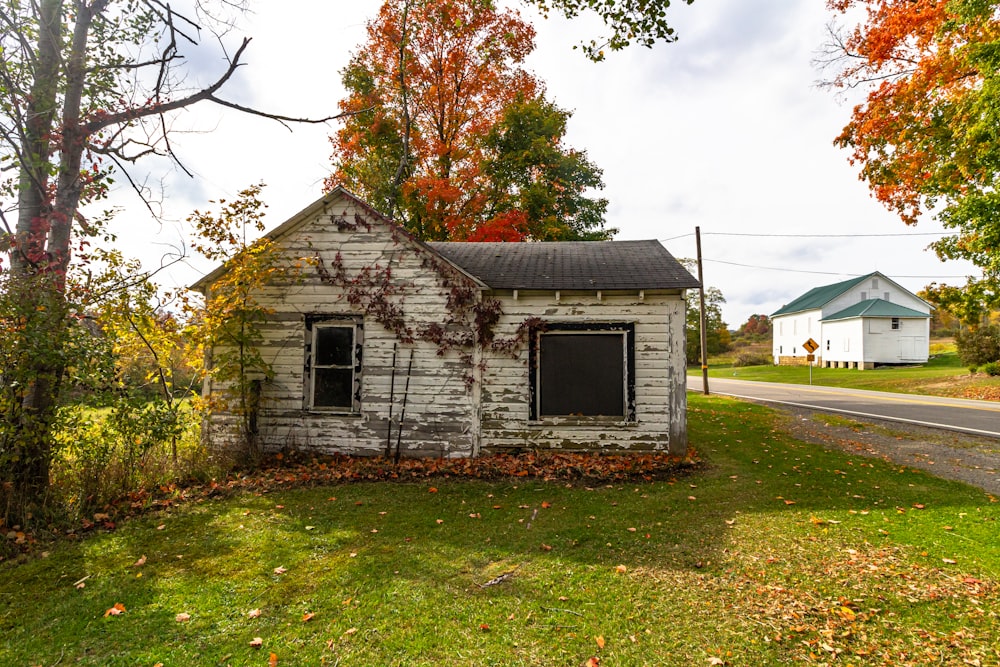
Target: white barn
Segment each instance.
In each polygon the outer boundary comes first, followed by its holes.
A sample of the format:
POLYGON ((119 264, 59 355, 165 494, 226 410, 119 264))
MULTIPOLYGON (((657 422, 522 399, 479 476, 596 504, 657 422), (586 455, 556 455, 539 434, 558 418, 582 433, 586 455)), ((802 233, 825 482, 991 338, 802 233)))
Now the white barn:
MULTIPOLYGON (((268 285, 257 298, 274 311, 263 326, 262 357, 273 366, 274 378, 261 383, 254 437, 264 450, 291 448, 315 452, 378 455, 399 448, 404 456, 472 457, 490 451, 535 449, 685 452, 687 447, 685 376, 685 290, 699 284, 657 241, 534 243, 423 243, 344 189, 337 188, 267 234, 292 264, 302 257, 312 260, 297 278, 268 285)), ((232 435, 234 418, 223 414, 210 420, 211 438, 219 445, 232 435)), ((192 287, 208 295, 227 269, 219 267, 192 287)), ((207 394, 222 389, 208 382, 207 394)))
POLYGON ((818 346, 814 353, 816 364, 825 367, 871 369, 878 365, 923 363, 929 359, 929 330, 932 306, 878 271, 864 276, 810 290, 771 315, 773 335, 773 356, 775 364, 806 364, 809 352, 805 343, 811 340, 818 346))

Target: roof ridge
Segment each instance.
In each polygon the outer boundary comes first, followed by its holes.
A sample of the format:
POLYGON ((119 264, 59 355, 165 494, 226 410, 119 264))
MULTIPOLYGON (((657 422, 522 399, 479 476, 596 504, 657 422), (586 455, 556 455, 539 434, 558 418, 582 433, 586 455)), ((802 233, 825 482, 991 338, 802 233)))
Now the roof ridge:
POLYGON ((786 304, 773 313, 771 317, 820 308, 842 294, 846 292, 855 286, 877 274, 883 277, 886 277, 878 271, 874 271, 864 275, 838 282, 813 288, 803 294, 799 297, 786 304))

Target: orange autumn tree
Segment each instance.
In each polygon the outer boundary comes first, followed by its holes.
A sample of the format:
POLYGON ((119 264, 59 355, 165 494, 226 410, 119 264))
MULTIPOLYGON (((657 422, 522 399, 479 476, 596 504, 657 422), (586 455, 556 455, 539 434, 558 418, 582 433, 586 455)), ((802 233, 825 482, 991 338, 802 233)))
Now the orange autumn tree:
POLYGON ((1000 3, 983 0, 830 0, 829 7, 842 13, 865 9, 865 20, 847 34, 836 35, 828 60, 840 68, 831 84, 843 88, 860 87, 868 91, 865 101, 857 106, 835 143, 851 150, 850 158, 876 198, 908 224, 915 224, 923 212, 932 212, 953 234, 932 245, 942 259, 955 258, 970 260, 984 271, 983 282, 971 281, 966 291, 970 298, 984 298, 996 304, 1000 280, 1000 194, 997 190, 1000 164, 1000 3))
POLYGON ((608 238, 613 232, 602 227, 606 200, 588 197, 589 190, 603 187, 600 170, 581 152, 564 147, 562 140, 569 114, 544 99, 542 84, 521 66, 534 47, 534 30, 513 11, 497 9, 492 0, 387 0, 368 26, 368 39, 341 74, 349 95, 341 104, 346 120, 332 140, 335 171, 325 182, 328 189, 340 184, 361 195, 423 239, 497 241, 588 239, 608 238))

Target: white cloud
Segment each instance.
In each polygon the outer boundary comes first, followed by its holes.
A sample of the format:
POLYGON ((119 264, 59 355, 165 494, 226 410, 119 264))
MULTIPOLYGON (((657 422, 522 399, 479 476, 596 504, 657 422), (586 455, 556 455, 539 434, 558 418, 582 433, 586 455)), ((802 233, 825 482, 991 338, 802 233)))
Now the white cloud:
MULTIPOLYGON (((707 284, 720 287, 727 300, 723 315, 734 328, 755 312, 770 313, 809 288, 878 269, 891 276, 963 275, 972 272, 968 264, 943 264, 923 249, 934 237, 813 239, 712 236, 712 231, 769 234, 906 234, 909 229, 872 200, 843 153, 831 144, 851 109, 813 84, 822 75, 810 65, 831 18, 820 3, 698 0, 692 5, 676 4, 670 8, 680 41, 610 54, 606 63, 592 64, 571 46, 601 33, 602 25, 592 18, 538 20, 538 47, 528 66, 547 83, 550 99, 574 112, 566 139, 604 169, 610 225, 621 229, 619 238, 678 238, 665 244, 677 257, 694 257, 694 226, 702 229, 707 284), (738 267, 719 261, 841 275, 810 274, 738 267)), ((266 181, 271 225, 276 225, 321 195, 322 180, 330 171, 328 139, 336 126, 295 126, 293 133, 272 122, 203 104, 180 115, 177 125, 205 132, 173 136, 173 144, 196 179, 172 171, 165 175, 167 220, 161 239, 172 243, 179 237, 183 219, 195 208, 208 208, 208 200, 231 196, 251 183, 266 181)), ((268 111, 297 116, 334 114, 342 92, 339 73, 365 36, 364 22, 378 10, 378 0, 346 2, 299 1, 259 3, 245 31, 254 38, 235 82, 223 95, 268 111)), ((119 217, 122 241, 154 262, 160 247, 151 245, 149 216, 132 200, 128 200, 128 212, 119 217)), ((191 268, 174 270, 167 278, 188 284, 210 266, 194 261, 191 268)), ((899 283, 916 290, 932 279, 900 278, 899 283)), ((197 61, 199 71, 212 71, 214 61, 207 57, 197 61)), ((913 232, 938 231, 938 225, 926 220, 913 232)))

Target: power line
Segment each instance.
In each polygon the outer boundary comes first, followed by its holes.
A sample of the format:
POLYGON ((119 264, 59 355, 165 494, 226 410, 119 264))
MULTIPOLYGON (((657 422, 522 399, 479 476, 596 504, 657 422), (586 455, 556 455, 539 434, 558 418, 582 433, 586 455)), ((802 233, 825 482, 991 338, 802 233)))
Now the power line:
POLYGON ((925 232, 903 233, 880 233, 858 234, 790 234, 768 233, 770 234, 756 233, 718 232, 706 232, 706 235, 729 236, 759 237, 802 238, 844 238, 867 237, 901 237, 924 236, 937 236, 946 235, 950 232, 925 232))
MULTIPOLYGON (((762 270, 823 275, 853 277, 857 276, 857 273, 832 272, 809 270, 794 269, 745 264, 721 260, 716 260, 704 257, 704 261, 709 262, 762 270)), ((893 274, 893 278, 930 279, 956 279, 967 278, 968 274, 962 275, 903 275, 893 274)))
MULTIPOLYGON (((812 234, 754 233, 724 232, 704 232, 703 236, 723 236, 769 238, 868 238, 875 237, 882 238, 928 236, 942 236, 947 235, 951 232, 924 232, 902 233, 834 234, 812 234)), ((659 239, 660 242, 667 242, 693 236, 693 232, 665 239, 659 239)))

